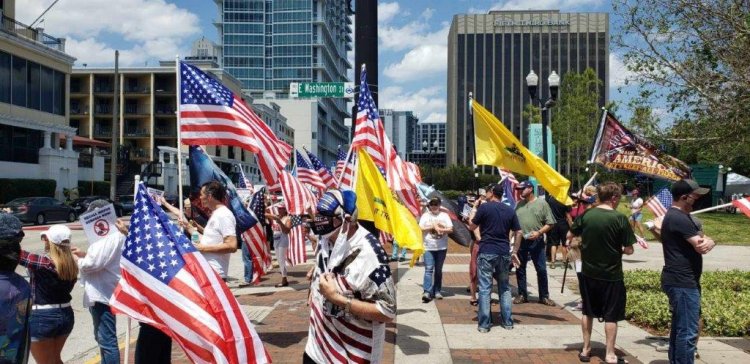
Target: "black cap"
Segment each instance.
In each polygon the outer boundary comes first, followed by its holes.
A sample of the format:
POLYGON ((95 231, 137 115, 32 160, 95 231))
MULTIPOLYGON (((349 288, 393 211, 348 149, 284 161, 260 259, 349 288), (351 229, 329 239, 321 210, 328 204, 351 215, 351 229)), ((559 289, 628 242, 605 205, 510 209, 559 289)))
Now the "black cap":
POLYGON ((492 188, 491 190, 494 196, 502 197, 504 192, 504 188, 503 188, 502 184, 495 184, 492 188))
POLYGON ((527 181, 523 181, 519 183, 518 184, 515 188, 515 189, 520 190, 527 188, 532 188, 533 186, 533 184, 531 182, 527 181))
POLYGON ((674 183, 671 188, 671 192, 673 199, 677 200, 680 197, 691 193, 695 193, 701 195, 707 194, 710 190, 707 188, 700 187, 697 182, 691 179, 684 179, 674 183))

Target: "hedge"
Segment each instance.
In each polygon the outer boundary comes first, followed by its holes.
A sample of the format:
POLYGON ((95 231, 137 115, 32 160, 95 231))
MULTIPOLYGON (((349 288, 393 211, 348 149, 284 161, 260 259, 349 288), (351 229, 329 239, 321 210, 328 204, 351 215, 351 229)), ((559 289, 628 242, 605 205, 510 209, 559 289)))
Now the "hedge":
POLYGON ((0 178, 0 201, 6 203, 14 199, 24 197, 54 197, 56 186, 56 181, 51 179, 12 179, 0 178))
MULTIPOLYGON (((734 270, 730 271, 720 271, 704 272, 701 281, 702 292, 701 299, 702 316, 704 323, 702 335, 738 337, 750 335, 750 272, 734 270)), ((660 288, 660 272, 656 271, 635 270, 625 272, 625 283, 627 290, 626 318, 633 323, 658 334, 668 335, 671 318, 667 297, 660 288)))

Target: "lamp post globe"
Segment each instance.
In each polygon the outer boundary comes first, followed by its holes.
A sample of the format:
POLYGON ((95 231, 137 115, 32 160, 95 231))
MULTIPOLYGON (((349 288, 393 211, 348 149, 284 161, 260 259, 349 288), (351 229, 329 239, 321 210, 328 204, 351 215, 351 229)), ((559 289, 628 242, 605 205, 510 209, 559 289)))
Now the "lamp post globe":
POLYGON ((548 78, 548 82, 550 91, 550 98, 554 100, 558 99, 557 98, 558 91, 560 84, 560 78, 558 74, 553 70, 549 76, 548 78))
POLYGON ((539 78, 535 73, 532 69, 526 77, 526 81, 528 89, 528 91, 532 100, 536 98, 536 95, 538 86, 539 78))

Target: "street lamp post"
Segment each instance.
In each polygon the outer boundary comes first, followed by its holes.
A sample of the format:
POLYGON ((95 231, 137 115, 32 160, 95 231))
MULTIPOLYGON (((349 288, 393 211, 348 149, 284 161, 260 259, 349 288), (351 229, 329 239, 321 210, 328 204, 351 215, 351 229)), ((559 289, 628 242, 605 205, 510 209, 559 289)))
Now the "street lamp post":
POLYGON ((560 79, 559 75, 553 70, 548 78, 549 90, 549 97, 542 105, 542 97, 536 98, 539 82, 539 78, 532 69, 526 77, 526 81, 531 100, 533 105, 534 99, 538 100, 541 107, 542 119, 542 152, 544 161, 548 163, 547 128, 550 116, 550 109, 555 105, 558 94, 560 79))
POLYGON ((433 153, 436 154, 439 148, 439 143, 437 139, 433 143, 429 143, 427 140, 423 140, 422 144, 422 148, 423 152, 427 154, 427 160, 429 161, 430 169, 430 183, 434 184, 433 177, 434 161, 430 158, 432 158, 433 153))

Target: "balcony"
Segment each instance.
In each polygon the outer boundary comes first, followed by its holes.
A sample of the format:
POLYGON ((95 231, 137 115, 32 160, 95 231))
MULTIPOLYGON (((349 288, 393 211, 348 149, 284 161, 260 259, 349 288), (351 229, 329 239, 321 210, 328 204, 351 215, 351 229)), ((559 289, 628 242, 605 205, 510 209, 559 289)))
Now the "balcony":
POLYGON ((130 86, 124 88, 124 93, 129 94, 142 94, 149 95, 151 91, 150 87, 146 86, 130 86))
POLYGON ((42 28, 37 28, 35 29, 28 26, 4 15, 0 19, 0 30, 7 33, 35 42, 44 46, 61 52, 65 52, 65 38, 55 38, 41 31, 42 28))
POLYGON ((155 137, 164 138, 176 138, 177 134, 176 129, 176 127, 156 127, 154 131, 154 135, 155 137))
POLYGON ((150 134, 148 129, 146 128, 126 127, 123 131, 123 136, 126 137, 148 137, 150 134))
POLYGON ((114 88, 113 85, 109 84, 96 84, 94 87, 94 92, 97 93, 110 93, 110 94, 114 92, 114 88))
POLYGON ((111 138, 112 136, 112 131, 111 127, 100 127, 98 126, 94 128, 94 138, 111 138))
POLYGON ((175 116, 175 110, 174 106, 169 105, 171 106, 158 106, 155 110, 155 116, 159 117, 159 116, 163 117, 168 116, 175 116))
POLYGON ((151 112, 150 107, 149 107, 142 105, 125 105, 124 110, 124 114, 128 116, 146 116, 151 114, 151 112))
POLYGON ((70 115, 73 116, 84 116, 89 114, 89 107, 90 106, 87 105, 83 106, 71 106, 70 111, 70 115))

